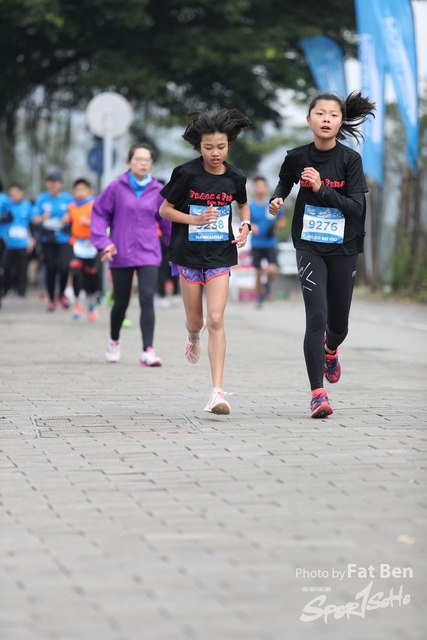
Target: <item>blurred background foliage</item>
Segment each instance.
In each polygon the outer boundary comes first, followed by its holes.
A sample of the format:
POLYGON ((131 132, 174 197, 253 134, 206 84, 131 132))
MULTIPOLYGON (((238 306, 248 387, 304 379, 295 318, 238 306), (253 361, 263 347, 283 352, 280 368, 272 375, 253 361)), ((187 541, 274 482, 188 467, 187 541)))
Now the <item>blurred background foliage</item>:
POLYGON ((122 94, 144 112, 144 120, 155 114, 163 125, 182 122, 188 109, 237 107, 253 120, 254 143, 265 121, 281 124, 277 104, 277 89, 294 88, 299 98, 304 99, 313 82, 299 44, 300 38, 322 33, 335 39, 347 54, 355 52, 355 24, 353 0, 324 0, 321 11, 316 0, 305 0, 299 3, 285 3, 281 0, 89 0, 82 2, 70 0, 0 0, 0 50, 3 72, 0 78, 0 120, 5 144, 13 144, 17 109, 25 103, 33 127, 40 112, 82 107, 100 90, 113 90, 122 94), (42 104, 31 101, 34 90, 42 85, 44 89, 42 104))
MULTIPOLYGON (((0 0, 0 53, 2 64, 0 79, 0 172, 6 180, 19 179, 25 174, 17 159, 17 149, 24 138, 31 166, 25 175, 26 184, 38 185, 47 166, 65 166, 65 156, 72 143, 72 113, 82 113, 90 99, 99 92, 107 90, 119 92, 131 102, 136 116, 130 131, 132 139, 147 140, 160 150, 156 141, 159 135, 168 138, 173 128, 185 124, 187 111, 223 107, 238 108, 251 118, 253 126, 231 146, 230 161, 252 176, 266 154, 305 143, 308 132, 284 126, 283 107, 280 102, 281 90, 292 90, 293 103, 305 104, 314 84, 300 45, 300 38, 321 35, 330 36, 340 45, 346 58, 357 56, 354 0, 303 0, 288 4, 280 0, 47 0, 0 0)), ((405 159, 405 134, 395 105, 388 105, 385 164, 386 182, 382 191, 371 185, 373 212, 374 277, 370 283, 375 290, 388 281, 393 290, 427 299, 427 236, 426 232, 427 152, 427 109, 425 101, 421 101, 420 142, 421 153, 418 175, 409 174, 405 159), (390 220, 391 192, 395 200, 398 221, 390 220)), ((185 144, 181 158, 179 146, 170 149, 170 161, 177 163, 185 158, 185 144)))

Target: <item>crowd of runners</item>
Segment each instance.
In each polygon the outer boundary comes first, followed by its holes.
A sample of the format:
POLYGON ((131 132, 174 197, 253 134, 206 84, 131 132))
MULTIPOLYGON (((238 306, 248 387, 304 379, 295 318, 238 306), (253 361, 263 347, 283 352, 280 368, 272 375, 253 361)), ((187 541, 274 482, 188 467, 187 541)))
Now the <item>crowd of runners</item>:
POLYGON ((334 94, 319 93, 308 106, 307 122, 313 134, 313 142, 288 151, 279 173, 279 181, 272 194, 264 176, 253 177, 253 200, 248 200, 245 173, 226 162, 230 146, 251 121, 235 108, 192 113, 183 137, 196 151, 195 158, 176 167, 166 185, 153 176, 154 151, 148 143, 137 143, 128 150, 127 171, 113 181, 95 198, 91 183, 84 176, 74 181, 71 193, 64 191, 61 172, 53 171, 46 176, 46 190, 30 203, 21 186, 15 183, 0 191, 0 287, 3 294, 25 296, 29 256, 36 260, 41 298, 45 295, 47 312, 54 313, 59 306, 68 309, 76 322, 85 315, 91 323, 97 320, 102 263, 108 263, 109 283, 108 298, 111 302, 110 327, 105 358, 109 364, 120 362, 120 335, 135 282, 140 308, 141 355, 138 362, 145 367, 160 367, 162 362, 154 347, 155 303, 165 299, 165 283, 171 274, 175 281, 173 293, 182 295, 185 331, 183 357, 192 365, 196 365, 202 354, 203 333, 207 333, 207 351, 211 373, 211 390, 204 410, 216 414, 230 414, 229 394, 223 387, 226 346, 224 314, 228 298, 230 271, 238 262, 238 251, 246 247, 250 233, 255 274, 258 307, 271 295, 271 285, 277 272, 277 230, 285 224, 284 204, 294 185, 300 185, 292 218, 292 235, 306 316, 303 350, 311 390, 310 417, 323 419, 333 413, 323 382, 338 383, 342 372, 337 350, 346 338, 358 256, 363 250, 366 184, 360 154, 339 140, 360 137, 359 126, 374 112, 374 105, 356 91, 345 100, 334 94))

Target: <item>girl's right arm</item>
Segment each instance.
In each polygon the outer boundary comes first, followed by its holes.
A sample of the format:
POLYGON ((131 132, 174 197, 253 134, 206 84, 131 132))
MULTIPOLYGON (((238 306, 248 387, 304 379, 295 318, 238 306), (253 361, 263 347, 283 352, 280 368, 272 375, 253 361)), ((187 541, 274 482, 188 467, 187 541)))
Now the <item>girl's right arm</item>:
POLYGON ((291 191, 294 185, 298 182, 298 178, 292 169, 291 164, 288 154, 283 163, 279 173, 279 181, 272 196, 269 207, 269 213, 276 216, 279 212, 281 207, 284 203, 284 201, 291 191))
POLYGON ((218 219, 219 215, 217 210, 211 205, 201 214, 197 216, 192 216, 177 210, 173 204, 166 200, 165 199, 159 210, 160 216, 173 222, 190 225, 206 225, 211 223, 218 219))
POLYGON ((270 201, 269 208, 269 213, 272 215, 277 215, 279 212, 281 207, 284 203, 284 199, 280 197, 275 197, 270 201))

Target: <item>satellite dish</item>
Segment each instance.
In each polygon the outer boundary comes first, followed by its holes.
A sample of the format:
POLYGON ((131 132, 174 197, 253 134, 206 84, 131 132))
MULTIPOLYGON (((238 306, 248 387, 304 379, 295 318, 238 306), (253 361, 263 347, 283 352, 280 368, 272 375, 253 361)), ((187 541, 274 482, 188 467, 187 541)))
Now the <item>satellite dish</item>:
POLYGON ((108 135, 115 137, 122 135, 128 130, 133 118, 133 110, 128 100, 118 93, 112 92, 104 92, 94 97, 89 103, 86 110, 87 121, 90 129, 95 135, 102 138, 108 135))

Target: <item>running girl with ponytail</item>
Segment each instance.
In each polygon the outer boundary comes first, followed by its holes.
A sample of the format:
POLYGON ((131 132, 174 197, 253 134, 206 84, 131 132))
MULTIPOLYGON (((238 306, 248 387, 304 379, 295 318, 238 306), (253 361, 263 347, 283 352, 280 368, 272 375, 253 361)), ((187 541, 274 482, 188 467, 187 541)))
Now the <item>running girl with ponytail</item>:
POLYGON ((296 201, 292 225, 292 237, 296 252, 297 265, 306 314, 306 330, 304 338, 304 355, 312 393, 311 418, 324 418, 333 413, 323 382, 323 376, 330 383, 337 383, 341 375, 341 367, 338 356, 338 348, 347 336, 349 314, 356 273, 357 257, 363 250, 365 215, 365 194, 368 190, 359 153, 338 141, 351 136, 358 140, 364 136, 357 130, 374 111, 376 106, 358 92, 354 92, 345 100, 333 93, 318 93, 309 104, 307 122, 314 135, 314 142, 289 151, 280 169, 279 181, 269 206, 269 212, 276 216, 295 183, 299 183, 300 187, 296 201))

